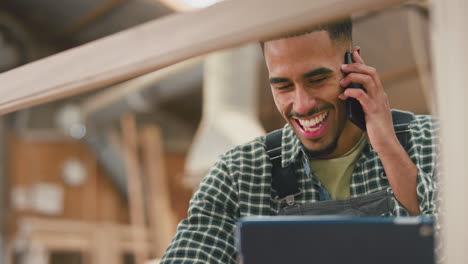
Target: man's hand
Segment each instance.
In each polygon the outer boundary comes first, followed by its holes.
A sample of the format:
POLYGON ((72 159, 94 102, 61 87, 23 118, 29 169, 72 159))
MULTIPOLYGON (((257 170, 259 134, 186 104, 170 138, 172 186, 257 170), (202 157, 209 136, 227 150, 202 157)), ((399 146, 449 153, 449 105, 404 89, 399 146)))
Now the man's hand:
POLYGON ((362 84, 367 93, 361 89, 355 88, 346 89, 338 98, 344 100, 350 97, 356 98, 362 106, 364 111, 368 138, 373 148, 380 154, 380 153, 399 146, 398 140, 395 134, 388 99, 376 70, 369 66, 365 65, 357 50, 354 48, 352 52, 355 63, 342 65, 342 71, 348 75, 339 83, 343 87, 349 86, 352 82, 362 84))
POLYGON ((410 214, 417 214, 419 210, 416 191, 416 185, 417 169, 399 142, 394 131, 392 118, 388 99, 376 70, 371 67, 366 65, 358 53, 358 47, 352 50, 354 64, 342 64, 342 71, 347 74, 345 78, 341 80, 340 85, 345 88, 352 82, 362 84, 367 93, 361 89, 353 88, 346 89, 338 98, 345 100, 350 97, 357 99, 362 106, 365 116, 367 135, 372 146, 379 156, 383 164, 388 179, 396 198, 407 209, 410 214))

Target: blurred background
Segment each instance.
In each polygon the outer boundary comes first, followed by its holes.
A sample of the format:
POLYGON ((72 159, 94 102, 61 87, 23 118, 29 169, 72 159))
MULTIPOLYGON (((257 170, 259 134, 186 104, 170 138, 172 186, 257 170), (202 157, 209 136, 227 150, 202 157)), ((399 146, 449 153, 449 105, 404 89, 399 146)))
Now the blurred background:
MULTIPOLYGON (((278 113, 272 99, 265 67, 259 45, 252 44, 191 59, 144 76, 84 94, 0 116, 0 257, 5 264, 86 263, 142 263, 161 256, 174 233, 177 222, 186 216, 188 201, 202 178, 220 154, 232 147, 283 126, 284 122, 278 113)), ((0 4, 0 72, 14 68, 155 19, 208 6, 216 1, 162 0, 3 0, 0 4)), ((428 28, 430 5, 424 1, 417 4, 407 4, 382 11, 354 15, 354 43, 360 46, 366 63, 377 69, 390 100, 391 107, 423 114, 433 113, 429 36, 428 28)))

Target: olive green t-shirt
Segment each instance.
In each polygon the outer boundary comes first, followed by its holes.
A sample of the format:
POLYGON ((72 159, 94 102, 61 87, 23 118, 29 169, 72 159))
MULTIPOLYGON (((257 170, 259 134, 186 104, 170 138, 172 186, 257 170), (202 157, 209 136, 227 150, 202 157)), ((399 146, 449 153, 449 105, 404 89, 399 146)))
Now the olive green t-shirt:
POLYGON ((347 199, 350 195, 350 188, 351 176, 357 161, 367 141, 365 134, 363 134, 361 138, 352 149, 345 154, 339 157, 331 159, 312 159, 310 162, 311 171, 319 180, 324 187, 329 193, 333 200, 347 199))

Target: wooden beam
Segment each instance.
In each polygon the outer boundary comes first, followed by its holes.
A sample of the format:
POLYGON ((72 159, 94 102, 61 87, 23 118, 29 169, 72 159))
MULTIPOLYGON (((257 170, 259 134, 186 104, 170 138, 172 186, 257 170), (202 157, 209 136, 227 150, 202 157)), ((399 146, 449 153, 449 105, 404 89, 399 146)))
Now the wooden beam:
MULTIPOLYGON (((123 253, 119 248, 118 243, 124 242, 120 240, 114 229, 111 228, 107 225, 100 225, 93 234, 92 247, 90 254, 92 260, 92 264, 101 263, 110 263, 123 264, 124 262, 122 258, 123 253)), ((132 239, 131 242, 137 242, 132 239)))
POLYGON ((283 34, 289 31, 302 29, 308 26, 334 20, 357 12, 380 8, 404 2, 403 0, 322 0, 318 1, 302 0, 257 0, 255 1, 226 1, 198 11, 176 14, 159 19, 52 56, 20 67, 0 75, 0 114, 67 97, 124 81, 184 60, 218 50, 283 34))
POLYGON ((145 177, 148 206, 149 226, 153 243, 153 248, 155 252, 155 257, 162 257, 171 240, 175 233, 177 221, 173 210, 171 206, 169 186, 167 173, 166 173, 162 138, 160 129, 154 125, 146 125, 142 130, 140 136, 140 142, 143 152, 143 161, 145 169, 145 177))
POLYGON ((466 16, 467 4, 466 0, 437 0, 433 2, 433 10, 431 14, 432 24, 432 49, 434 60, 433 67, 435 74, 435 97, 437 101, 437 108, 440 118, 440 145, 442 166, 438 166, 441 172, 439 189, 443 207, 440 213, 442 227, 441 232, 442 244, 444 251, 444 264, 461 264, 468 263, 468 247, 466 241, 468 237, 468 204, 463 201, 468 201, 468 193, 466 189, 468 182, 467 172, 468 156, 468 142, 466 138, 468 131, 468 108, 467 104, 468 92, 466 85, 466 75, 468 71, 468 53, 466 49, 466 43, 468 43, 468 32, 466 28, 468 24, 468 17, 466 16))
POLYGON ((86 222, 74 220, 68 220, 48 219, 40 217, 25 217, 20 219, 19 224, 19 234, 24 234, 38 232, 63 232, 67 231, 80 233, 84 234, 87 233, 91 233, 93 229, 93 224, 89 222, 86 222))
MULTIPOLYGON (((138 132, 135 117, 130 114, 122 116, 121 123, 123 140, 122 141, 123 143, 125 163, 127 167, 127 180, 129 203, 131 226, 137 228, 145 228, 146 226, 143 193, 143 188, 140 167, 140 162, 138 156, 138 132)), ((149 259, 146 251, 141 251, 139 252, 135 252, 135 260, 136 264, 142 264, 149 259)), ((135 230, 133 242, 138 242, 138 235, 135 230)))
POLYGON ((59 251, 63 250, 72 251, 88 251, 91 247, 90 243, 92 235, 91 233, 85 234, 77 232, 53 232, 49 231, 47 232, 36 232, 32 234, 29 239, 29 243, 39 243, 43 246, 49 251, 59 251))
POLYGON ((174 11, 179 12, 185 12, 190 11, 195 9, 191 7, 187 4, 185 4, 181 1, 167 0, 159 0, 162 4, 174 11))
POLYGON ((429 53, 430 47, 430 43, 427 43, 428 37, 425 28, 427 22, 425 18, 416 10, 409 10, 407 14, 408 16, 408 25, 409 35, 411 46, 415 61, 417 67, 418 75, 424 96, 425 102, 431 114, 435 114, 434 110, 433 82, 433 78, 431 73, 430 64, 430 58, 429 53))
POLYGON ((140 168, 138 155, 137 140, 138 134, 134 115, 128 114, 123 116, 121 120, 123 149, 124 152, 125 162, 127 169, 127 180, 129 199, 130 214, 131 214, 130 220, 132 225, 140 227, 144 227, 145 225, 144 202, 140 168))
MULTIPOLYGON (((43 259, 52 251, 80 251, 85 253, 85 260, 89 263, 122 263, 121 255, 125 252, 134 253, 136 256, 141 255, 146 255, 148 250, 152 245, 149 244, 148 236, 146 228, 141 228, 128 225, 105 223, 100 223, 71 220, 64 220, 36 217, 29 217, 21 219, 19 232, 15 238, 16 242, 25 246, 22 250, 26 250, 27 255, 32 258, 30 263, 37 263, 34 258, 39 258, 43 259), (30 248, 34 251, 31 255, 30 248)), ((11 260, 7 259, 7 264, 11 264, 11 260)), ((12 251, 9 256, 13 255, 12 251)), ((9 245, 13 245, 12 241, 9 245)))
POLYGON ((2 260, 4 264, 13 264, 13 259, 14 253, 13 246, 14 246, 12 242, 11 241, 3 240, 5 241, 4 243, 3 252, 4 252, 3 256, 4 257, 0 256, 0 260, 2 260))

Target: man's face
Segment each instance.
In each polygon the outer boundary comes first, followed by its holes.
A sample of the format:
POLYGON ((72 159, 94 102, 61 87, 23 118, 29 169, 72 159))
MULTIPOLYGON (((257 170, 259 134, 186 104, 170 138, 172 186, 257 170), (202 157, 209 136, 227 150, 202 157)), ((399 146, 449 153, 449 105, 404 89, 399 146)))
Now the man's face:
POLYGON ((308 34, 290 38, 269 41, 264 43, 264 54, 269 73, 270 83, 275 103, 279 111, 292 128, 310 154, 318 158, 329 158, 344 154, 349 147, 343 148, 352 139, 351 134, 348 139, 345 132, 356 132, 346 117, 345 103, 337 97, 344 91, 338 82, 344 77, 340 69, 346 49, 345 45, 341 48, 337 45, 333 45, 326 31, 318 31, 308 34))

